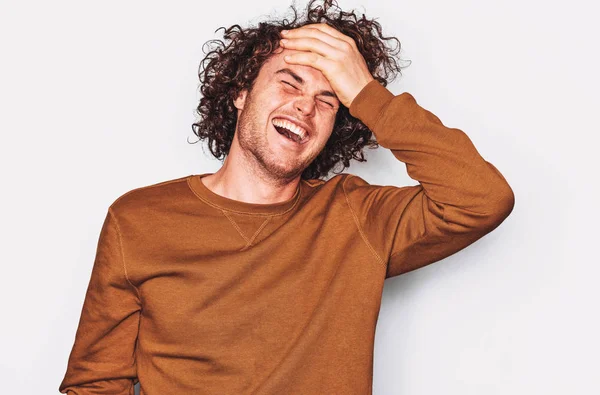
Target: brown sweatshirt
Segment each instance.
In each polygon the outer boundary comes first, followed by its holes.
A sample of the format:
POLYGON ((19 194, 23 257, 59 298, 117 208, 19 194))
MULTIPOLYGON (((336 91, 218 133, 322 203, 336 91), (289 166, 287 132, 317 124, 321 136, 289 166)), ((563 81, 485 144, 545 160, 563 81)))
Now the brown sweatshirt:
POLYGON ((377 81, 370 82, 353 101, 349 111, 372 130, 380 145, 391 150, 395 157, 406 164, 408 175, 420 185, 402 187, 373 185, 355 175, 344 173, 327 180, 302 180, 293 198, 276 204, 255 204, 232 200, 211 191, 200 180, 205 174, 191 175, 131 190, 110 204, 99 238, 94 264, 68 366, 58 391, 70 394, 134 394, 134 384, 140 381, 140 395, 191 394, 330 394, 372 394, 374 336, 385 279, 428 265, 463 249, 497 227, 511 213, 514 203, 513 191, 497 168, 482 158, 467 135, 459 129, 446 127, 435 115, 419 106, 409 92, 395 96, 377 81))

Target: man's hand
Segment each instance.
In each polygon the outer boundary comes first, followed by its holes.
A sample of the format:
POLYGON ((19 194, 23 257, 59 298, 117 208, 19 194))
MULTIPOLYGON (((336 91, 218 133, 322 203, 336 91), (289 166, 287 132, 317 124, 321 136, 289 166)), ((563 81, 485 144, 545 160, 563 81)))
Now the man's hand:
POLYGON ((286 33, 282 33, 281 45, 285 48, 306 52, 292 54, 284 57, 285 62, 310 66, 320 70, 327 79, 342 104, 349 108, 353 100, 364 87, 374 79, 369 71, 365 60, 358 50, 353 39, 341 33, 336 29, 324 23, 317 23, 290 30, 286 33))

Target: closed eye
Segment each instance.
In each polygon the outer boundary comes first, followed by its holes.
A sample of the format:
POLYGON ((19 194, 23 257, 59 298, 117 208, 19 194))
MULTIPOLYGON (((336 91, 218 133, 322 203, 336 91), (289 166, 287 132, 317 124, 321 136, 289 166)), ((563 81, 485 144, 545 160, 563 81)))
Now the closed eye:
POLYGON ((299 89, 290 83, 286 81, 281 81, 284 83, 296 89, 299 89))
MULTIPOLYGON (((281 82, 282 82, 296 89, 298 89, 297 87, 286 81, 282 80, 281 82)), ((328 105, 332 108, 335 106, 330 103, 326 101, 321 101, 324 103, 328 105)))

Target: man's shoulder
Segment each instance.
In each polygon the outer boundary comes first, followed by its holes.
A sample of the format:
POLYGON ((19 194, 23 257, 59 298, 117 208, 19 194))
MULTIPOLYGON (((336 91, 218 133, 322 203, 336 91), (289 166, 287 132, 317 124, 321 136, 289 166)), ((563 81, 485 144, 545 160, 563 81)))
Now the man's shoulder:
POLYGON ((336 175, 325 182, 331 187, 345 191, 356 188, 358 186, 371 186, 371 184, 367 181, 361 177, 355 174, 349 173, 341 173, 336 175))
POLYGON ((128 211, 134 208, 140 208, 149 207, 169 201, 174 201, 183 193, 189 193, 188 181, 192 174, 180 177, 161 181, 133 188, 123 193, 114 200, 109 209, 114 212, 119 212, 128 211))
POLYGON ((336 194, 343 191, 344 184, 347 179, 358 176, 348 173, 337 173, 327 179, 308 179, 302 180, 308 187, 312 188, 313 192, 328 193, 332 193, 336 194))
POLYGON ((330 200, 333 197, 347 200, 348 197, 353 196, 360 196, 383 187, 378 185, 373 185, 358 175, 344 172, 345 173, 338 173, 326 180, 318 179, 304 180, 304 182, 312 188, 312 193, 308 194, 316 196, 330 196, 324 199, 330 200))
POLYGON ((341 185, 347 178, 352 177, 359 177, 355 175, 350 173, 337 173, 327 179, 310 179, 302 180, 311 187, 334 186, 341 185))

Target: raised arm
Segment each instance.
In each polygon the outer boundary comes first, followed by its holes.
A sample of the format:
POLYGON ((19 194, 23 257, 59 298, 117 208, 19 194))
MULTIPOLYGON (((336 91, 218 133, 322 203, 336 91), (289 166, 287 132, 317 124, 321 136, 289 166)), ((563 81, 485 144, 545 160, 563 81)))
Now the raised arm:
POLYGON ((413 96, 406 92, 396 96, 377 81, 371 81, 353 100, 350 107, 350 114, 359 119, 371 130, 382 147, 390 149, 395 157, 406 164, 408 175, 420 185, 403 187, 372 185, 356 175, 347 175, 343 182, 349 204, 357 219, 358 224, 380 263, 387 266, 386 277, 396 276, 440 260, 466 247, 493 230, 511 213, 514 205, 514 194, 504 177, 493 165, 482 158, 467 135, 459 129, 446 127, 434 114, 418 105, 413 96))

